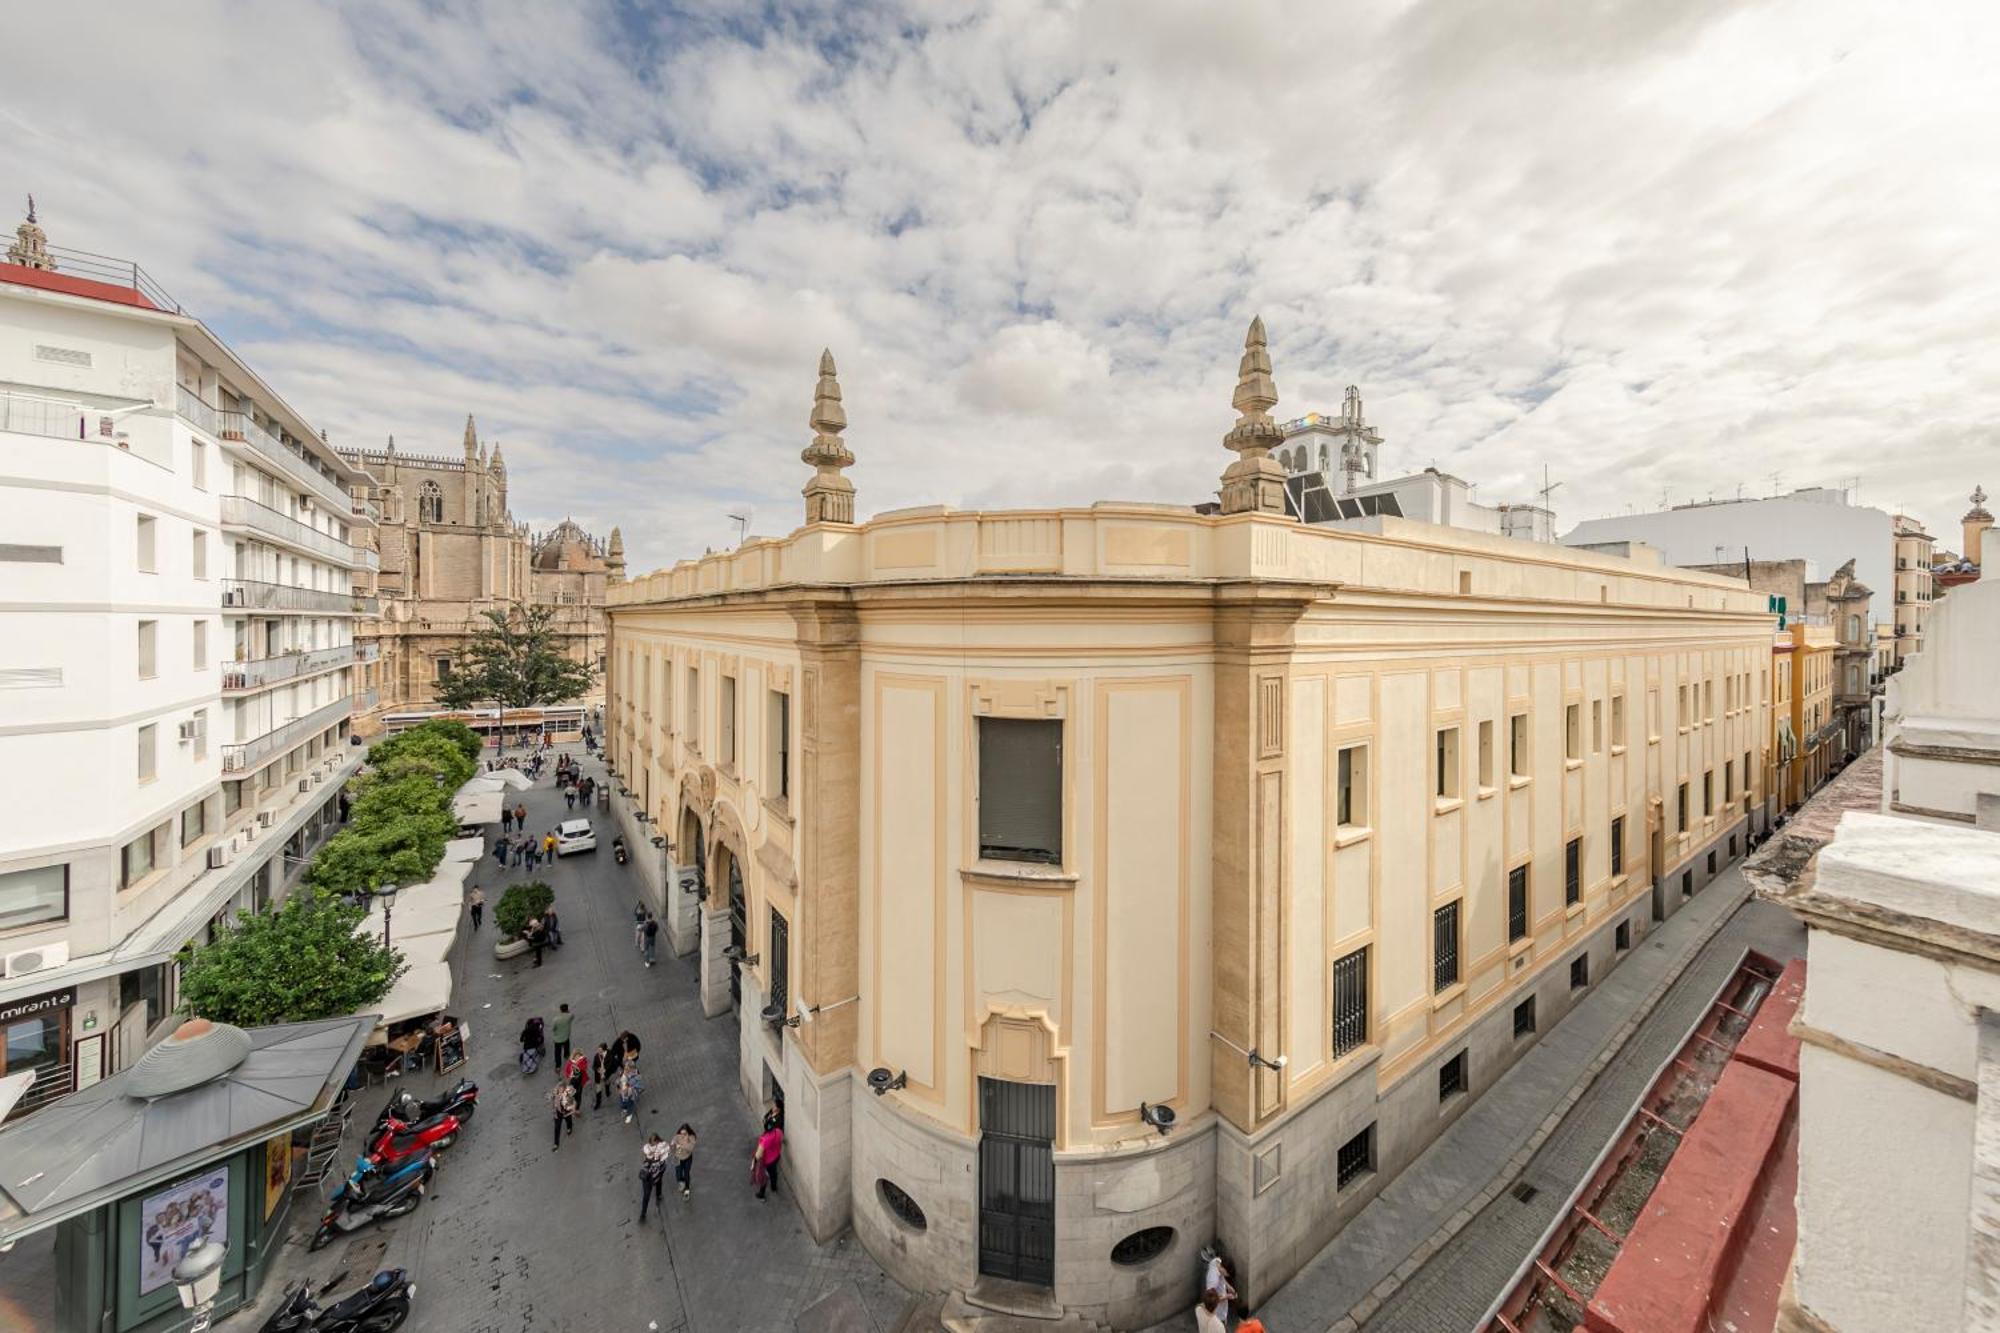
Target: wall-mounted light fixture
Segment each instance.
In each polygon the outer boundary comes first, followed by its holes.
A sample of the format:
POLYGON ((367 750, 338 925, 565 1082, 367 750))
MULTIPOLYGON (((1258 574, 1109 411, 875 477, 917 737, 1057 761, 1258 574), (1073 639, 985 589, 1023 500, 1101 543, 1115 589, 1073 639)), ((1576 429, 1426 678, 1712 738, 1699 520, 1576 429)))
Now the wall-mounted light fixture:
POLYGON ((907 1071, 899 1071, 893 1074, 885 1067, 877 1067, 870 1070, 866 1077, 868 1086, 877 1096, 881 1096, 892 1090, 901 1089, 907 1087, 907 1071))
POLYGON ((740 946, 732 944, 723 951, 723 957, 734 965, 743 966, 756 966, 760 961, 760 955, 749 954, 740 946))
POLYGON ((1142 1122, 1156 1129, 1161 1136, 1165 1136, 1169 1133, 1176 1121, 1176 1113, 1172 1108, 1157 1104, 1148 1104, 1142 1101, 1139 1110, 1142 1122))

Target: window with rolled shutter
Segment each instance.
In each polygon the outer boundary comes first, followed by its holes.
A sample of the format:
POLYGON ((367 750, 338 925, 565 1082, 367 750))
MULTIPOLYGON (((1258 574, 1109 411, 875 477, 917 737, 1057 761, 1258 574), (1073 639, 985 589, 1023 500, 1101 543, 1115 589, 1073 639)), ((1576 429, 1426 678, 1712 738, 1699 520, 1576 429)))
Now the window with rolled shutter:
POLYGON ((1062 859, 1063 788, 1061 720, 981 718, 979 722, 979 821, 980 855, 986 858, 1060 864, 1062 859))

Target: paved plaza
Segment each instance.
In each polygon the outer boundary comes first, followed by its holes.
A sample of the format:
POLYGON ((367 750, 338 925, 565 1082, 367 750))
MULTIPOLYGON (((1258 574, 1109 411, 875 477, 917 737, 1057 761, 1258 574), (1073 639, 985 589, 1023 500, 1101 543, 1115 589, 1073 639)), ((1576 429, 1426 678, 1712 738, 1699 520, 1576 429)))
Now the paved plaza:
MULTIPOLYGON (((481 1087, 480 1108, 465 1137, 447 1153, 432 1196, 415 1214, 380 1229, 363 1229, 308 1257, 303 1250, 310 1227, 296 1226, 278 1280, 347 1269, 352 1280, 386 1264, 408 1267, 420 1287, 411 1329, 477 1333, 543 1333, 547 1330, 792 1330, 801 1324, 820 1333, 893 1329, 908 1300, 849 1236, 818 1246, 783 1193, 759 1202, 748 1184, 748 1151, 758 1125, 735 1080, 736 1020, 701 1015, 694 960, 668 957, 663 930, 657 966, 646 970, 634 946, 632 912, 640 894, 634 866, 618 866, 610 849, 611 821, 592 811, 604 843, 598 852, 570 856, 535 874, 554 888, 565 944, 535 970, 529 957, 495 962, 493 908, 506 884, 527 878, 521 870, 498 875, 489 855, 472 876, 488 893, 487 925, 457 946, 453 1010, 473 1027, 467 1072, 481 1087), (592 1113, 588 1094, 573 1137, 551 1150, 550 1070, 525 1078, 516 1067, 517 1035, 530 1014, 551 1018, 564 1001, 576 1015, 573 1043, 584 1051, 628 1028, 641 1038, 647 1086, 635 1125, 625 1125, 611 1103, 592 1113), (648 1130, 669 1136, 685 1120, 700 1133, 692 1199, 669 1196, 664 1213, 639 1224, 639 1149, 648 1130)), ((545 772, 521 798, 538 832, 571 815, 545 772)), ((373 1086, 361 1094, 356 1120, 372 1120, 388 1093, 373 1086)), ((425 1074, 409 1085, 424 1096, 452 1081, 425 1074)), ((585 772, 603 780, 602 764, 585 760, 585 772)), ((231 1321, 254 1330, 262 1316, 231 1321)))

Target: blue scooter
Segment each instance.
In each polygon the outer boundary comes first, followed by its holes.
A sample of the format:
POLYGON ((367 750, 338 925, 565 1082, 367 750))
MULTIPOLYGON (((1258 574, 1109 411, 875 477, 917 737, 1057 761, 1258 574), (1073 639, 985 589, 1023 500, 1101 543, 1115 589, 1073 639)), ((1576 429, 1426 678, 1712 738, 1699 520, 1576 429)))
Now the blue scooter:
POLYGON ((420 1206, 427 1185, 437 1171, 434 1156, 427 1148, 386 1171, 365 1156, 358 1158, 355 1171, 331 1196, 326 1214, 307 1248, 315 1252, 337 1237, 373 1221, 400 1217, 420 1206))

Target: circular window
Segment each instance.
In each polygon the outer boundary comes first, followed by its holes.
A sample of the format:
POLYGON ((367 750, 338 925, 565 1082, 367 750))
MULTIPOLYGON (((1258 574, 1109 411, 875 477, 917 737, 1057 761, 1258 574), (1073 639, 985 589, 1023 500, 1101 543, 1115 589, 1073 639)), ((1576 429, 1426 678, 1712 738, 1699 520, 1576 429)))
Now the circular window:
POLYGON ((1111 1251, 1111 1262, 1124 1266, 1142 1265, 1154 1260, 1170 1248, 1175 1238, 1175 1229, 1167 1226, 1155 1226, 1132 1233, 1117 1243, 1111 1251))
POLYGON ((907 1192, 886 1179, 879 1179, 876 1183, 878 1193, 886 1209, 901 1223, 916 1231, 927 1230, 927 1218, 922 1208, 907 1192))

